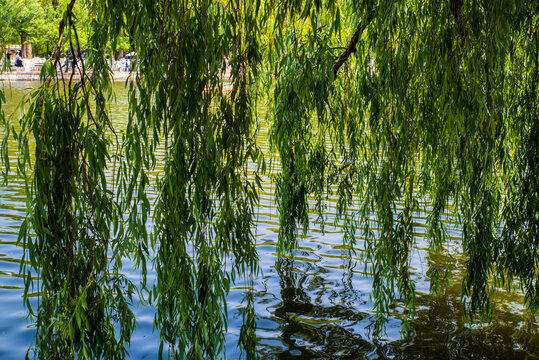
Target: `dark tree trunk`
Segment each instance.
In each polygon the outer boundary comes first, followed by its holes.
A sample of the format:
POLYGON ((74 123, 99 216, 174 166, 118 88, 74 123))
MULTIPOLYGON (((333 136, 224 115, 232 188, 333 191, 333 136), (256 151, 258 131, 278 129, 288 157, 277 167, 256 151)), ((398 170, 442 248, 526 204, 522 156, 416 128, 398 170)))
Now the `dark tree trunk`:
POLYGON ((20 35, 21 37, 21 57, 24 59, 29 59, 33 58, 33 53, 32 46, 28 38, 28 34, 24 31, 22 31, 20 35))

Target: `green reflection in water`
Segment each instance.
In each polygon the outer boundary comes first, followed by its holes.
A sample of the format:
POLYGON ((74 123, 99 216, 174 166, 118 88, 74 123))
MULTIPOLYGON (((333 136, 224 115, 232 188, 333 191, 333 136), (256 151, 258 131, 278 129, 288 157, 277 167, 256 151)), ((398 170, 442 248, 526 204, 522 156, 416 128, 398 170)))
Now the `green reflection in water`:
MULTIPOLYGON (((315 228, 300 240, 298 250, 307 254, 289 256, 278 259, 275 252, 276 240, 265 234, 278 232, 274 204, 262 204, 258 215, 271 218, 256 223, 260 232, 257 246, 261 258, 274 266, 276 277, 271 281, 269 291, 275 294, 279 303, 272 307, 257 306, 258 319, 269 318, 279 326, 275 328, 259 328, 259 351, 265 358, 324 358, 393 357, 399 359, 481 358, 485 359, 538 358, 539 348, 539 336, 537 320, 529 315, 518 305, 522 303, 522 296, 499 293, 496 298, 493 324, 471 326, 463 321, 462 306, 460 299, 460 283, 465 262, 460 256, 459 236, 448 236, 447 248, 454 250, 444 254, 428 253, 423 237, 424 231, 414 232, 415 251, 434 264, 452 264, 452 280, 440 296, 428 295, 428 285, 421 289, 417 301, 418 311, 416 319, 411 322, 409 335, 402 340, 390 332, 385 341, 373 340, 370 328, 375 320, 372 311, 368 311, 370 300, 369 282, 362 284, 360 280, 369 278, 371 272, 362 266, 360 253, 349 259, 348 248, 338 241, 325 241, 324 235, 342 236, 342 228, 329 226, 324 232, 315 228), (325 276, 328 272, 340 274, 341 282, 328 281, 325 276), (272 333, 271 338, 261 334, 266 332, 272 333), (324 262, 326 258, 333 262, 324 262)), ((10 172, 10 182, 9 195, 2 194, 0 226, 22 220, 24 208, 24 189, 20 178, 10 172), (20 214, 7 214, 7 209, 20 214)), ((117 103, 109 106, 118 128, 124 128, 127 120, 125 91, 121 84, 116 84, 117 103)), ((13 85, 6 91, 8 101, 4 108, 6 112, 14 111, 19 100, 31 85, 17 86, 13 85)), ((5 269, 6 263, 18 264, 21 260, 0 253, 0 277, 18 277, 13 268, 5 269)), ((16 225, 9 225, 0 235, 0 246, 15 247, 16 241, 2 239, 5 234, 15 235, 16 225)), ((403 317, 401 304, 397 302, 393 307, 391 325, 399 324, 403 317)), ((256 294, 259 288, 237 286, 231 288, 231 295, 252 291, 256 294)), ((274 183, 266 181, 262 193, 270 197, 274 190, 274 183)), ((414 227, 421 228, 425 218, 425 214, 414 216, 414 227)), ((0 285, 0 289, 20 293, 22 286, 0 285)), ((418 265, 415 271, 418 277, 424 277, 428 270, 418 265)), ((264 136, 259 135, 260 147, 270 152, 264 136)), ((164 166, 160 162, 151 177, 158 177, 164 166)), ((16 151, 16 144, 9 142, 10 151, 16 151)), ((336 206, 335 201, 330 199, 327 206, 336 206)), ((231 319, 230 328, 240 324, 231 319)), ((256 299, 261 306, 267 298, 256 299)), ((453 221, 447 221, 447 225, 459 226, 453 221)))

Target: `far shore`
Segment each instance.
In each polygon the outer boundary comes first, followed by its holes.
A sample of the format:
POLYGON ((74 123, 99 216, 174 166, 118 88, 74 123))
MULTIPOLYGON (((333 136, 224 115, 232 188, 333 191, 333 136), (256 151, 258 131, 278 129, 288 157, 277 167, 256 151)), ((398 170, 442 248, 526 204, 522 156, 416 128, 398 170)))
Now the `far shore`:
MULTIPOLYGON (((40 81, 40 71, 11 71, 11 72, 0 73, 0 81, 40 81)), ((116 81, 120 81, 125 80, 129 78, 131 74, 129 71, 113 71, 113 79, 116 81)), ((71 76, 71 72, 64 72, 63 76, 65 80, 69 80, 71 76)), ((73 73, 73 80, 77 81, 80 80, 80 76, 78 72, 73 73)), ((61 78, 61 73, 58 73, 58 77, 61 78)))
MULTIPOLYGON (((23 63, 21 67, 16 67, 12 65, 10 70, 0 74, 0 83, 4 82, 27 81, 40 81, 41 70, 46 59, 37 57, 30 59, 23 59, 23 63)), ((110 64, 111 65, 113 81, 125 81, 130 78, 134 79, 137 74, 131 73, 131 60, 123 59, 117 60, 112 60, 110 64)), ((66 81, 72 80, 75 81, 80 81, 80 73, 76 69, 73 74, 71 69, 67 70, 67 62, 65 58, 60 58, 60 64, 62 64, 63 72, 57 71, 57 78, 66 81)), ((229 83, 230 77, 230 70, 228 67, 222 77, 222 86, 221 91, 224 93, 231 93, 234 87, 229 83)), ((0 61, 0 69, 3 68, 3 61, 0 61)))
MULTIPOLYGON (((14 66, 13 59, 10 70, 0 74, 0 81, 39 81, 42 67, 46 60, 47 59, 37 57, 30 59, 22 59, 22 66, 18 67, 14 66)), ((110 62, 114 80, 119 81, 128 79, 131 75, 130 69, 132 64, 124 59, 122 59, 118 61, 114 60, 110 62)), ((59 63, 62 65, 63 71, 63 78, 66 80, 70 80, 73 71, 67 67, 68 63, 65 58, 61 58, 59 63)), ((71 79, 76 81, 80 80, 80 74, 76 69, 71 79)), ((62 73, 58 71, 58 78, 62 78, 62 73)), ((0 64, 3 68, 3 60, 0 64)))
MULTIPOLYGON (((2 73, 0 75, 0 84, 9 82, 32 81, 40 81, 40 71, 22 71, 14 71, 2 73)), ((113 81, 125 81, 131 77, 129 76, 135 76, 128 71, 121 71, 117 70, 112 72, 113 81)), ((233 91, 233 86, 231 83, 227 82, 228 78, 223 78, 224 82, 221 86, 222 86, 221 91, 224 93, 229 93, 233 91)), ((80 75, 78 72, 74 72, 72 80, 75 81, 80 81, 80 75)), ((63 77, 65 81, 69 81, 71 77, 71 72, 64 73, 63 77)), ((61 78, 61 73, 58 73, 58 78, 61 78)))
MULTIPOLYGON (((0 73, 0 83, 5 82, 34 81, 40 81, 41 69, 45 59, 39 58, 32 59, 23 59, 23 67, 11 67, 11 71, 2 73, 0 73)), ((120 61, 113 61, 111 64, 113 81, 127 81, 130 77, 134 79, 136 75, 130 71, 130 66, 126 66, 124 62, 120 61)), ((223 74, 221 88, 222 93, 230 93, 233 89, 233 85, 229 82, 230 78, 230 69, 227 68, 227 71, 223 74)), ((59 80, 62 76, 65 82, 71 79, 74 81, 80 81, 80 73, 76 70, 73 74, 71 70, 65 71, 64 69, 63 74, 59 71, 57 74, 59 80)))

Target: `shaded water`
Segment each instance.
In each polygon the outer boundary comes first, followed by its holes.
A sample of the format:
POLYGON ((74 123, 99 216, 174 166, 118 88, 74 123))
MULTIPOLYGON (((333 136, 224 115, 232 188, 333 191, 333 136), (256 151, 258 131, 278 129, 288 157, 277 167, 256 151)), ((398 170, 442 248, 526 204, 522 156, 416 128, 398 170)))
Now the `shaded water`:
MULTIPOLYGON (((256 238, 261 271, 252 288, 240 281, 232 287, 227 299, 229 312, 226 354, 226 359, 235 359, 239 357, 236 345, 242 321, 242 301, 246 291, 253 291, 257 317, 259 352, 265 359, 356 359, 360 358, 429 359, 539 359, 538 320, 523 311, 521 296, 501 293, 497 298, 494 322, 489 325, 467 325, 462 320, 459 277, 465 262, 459 255, 461 232, 453 219, 446 219, 450 237, 446 245, 448 253, 427 259, 427 244, 424 238, 426 230, 426 214, 416 214, 414 221, 416 234, 411 266, 416 282, 418 315, 411 323, 409 335, 401 339, 403 309, 398 302, 394 306, 386 329, 388 333, 378 339, 373 336, 375 316, 371 299, 372 278, 368 273, 368 268, 359 257, 363 243, 358 240, 358 254, 350 257, 347 249, 343 247, 343 235, 340 227, 334 224, 335 198, 327 197, 326 225, 323 232, 316 222, 317 214, 311 213, 312 228, 299 242, 299 247, 290 258, 277 259, 276 252, 278 229, 278 216, 274 201, 274 184, 266 177, 261 193, 256 222, 256 238), (452 262, 455 275, 443 296, 429 296, 429 280, 427 274, 431 261, 452 262)), ((25 204, 23 180, 12 175, 8 185, 0 188, 0 359, 22 359, 33 340, 35 330, 26 318, 21 296, 24 284, 18 274, 22 250, 17 244, 18 229, 24 216, 25 204)), ((152 332, 154 309, 133 305, 137 320, 137 328, 133 334, 130 355, 134 359, 152 359, 157 357, 159 345, 157 335, 152 332)), ((122 84, 117 84, 117 102, 110 105, 114 122, 121 128, 127 120, 127 94, 122 84)), ((11 113, 26 91, 37 83, 3 83, 8 100, 5 111, 11 113)), ((260 145, 267 159, 274 157, 265 138, 266 130, 263 126, 260 133, 260 145)), ((126 260, 123 271, 136 283, 140 275, 133 270, 133 264, 126 260)), ((10 143, 12 166, 15 162, 15 143, 10 143)), ((148 279, 150 283, 155 280, 155 273, 149 270, 148 279)))

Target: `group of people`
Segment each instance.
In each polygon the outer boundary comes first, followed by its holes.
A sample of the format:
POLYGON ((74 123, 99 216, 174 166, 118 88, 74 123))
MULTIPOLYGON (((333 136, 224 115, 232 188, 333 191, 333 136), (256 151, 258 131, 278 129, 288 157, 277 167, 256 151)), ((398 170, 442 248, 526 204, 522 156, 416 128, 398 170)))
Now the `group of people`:
POLYGON ((119 61, 119 70, 122 71, 130 71, 131 69, 132 64, 131 59, 127 58, 121 58, 119 61))
MULTIPOLYGON (((132 55, 129 55, 120 59, 116 64, 117 70, 122 71, 130 71, 136 58, 132 55)), ((67 54, 65 58, 60 64, 58 68, 58 72, 62 70, 67 71, 74 69, 75 65, 75 59, 71 54, 67 54)), ((7 58, 10 62, 12 67, 24 67, 23 59, 21 55, 21 51, 17 51, 13 59, 13 53, 7 52, 7 58)), ((47 58, 49 58, 52 54, 49 52, 47 58)))

